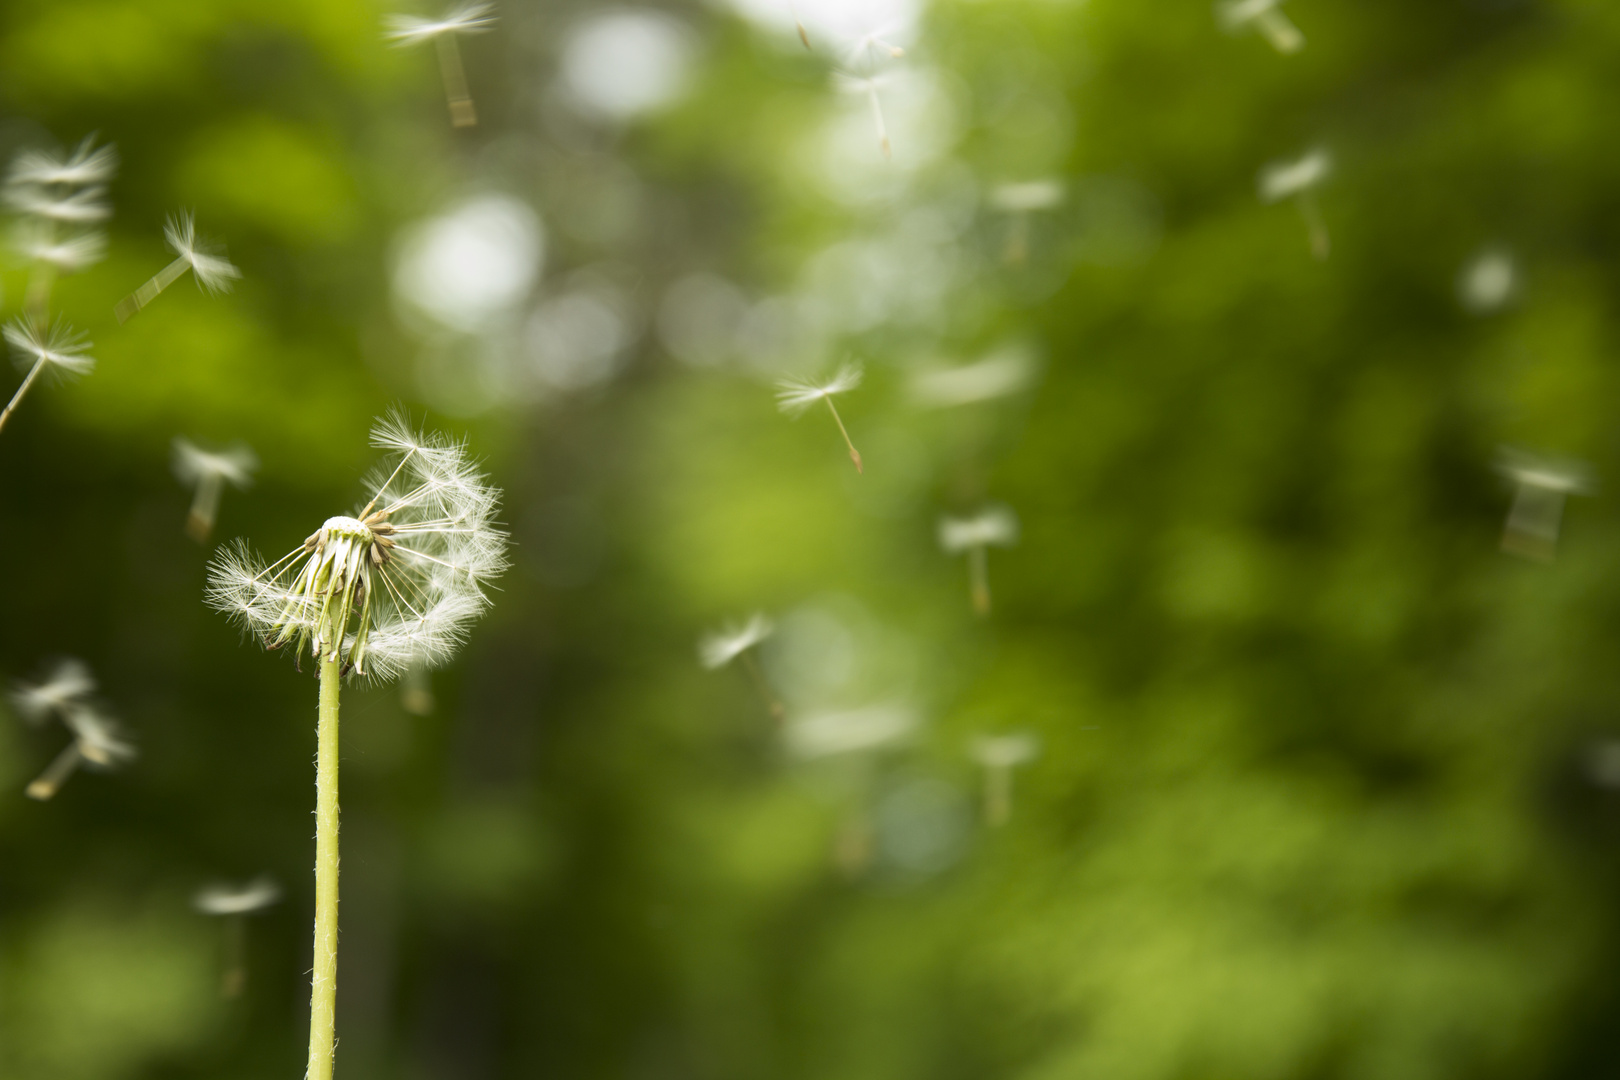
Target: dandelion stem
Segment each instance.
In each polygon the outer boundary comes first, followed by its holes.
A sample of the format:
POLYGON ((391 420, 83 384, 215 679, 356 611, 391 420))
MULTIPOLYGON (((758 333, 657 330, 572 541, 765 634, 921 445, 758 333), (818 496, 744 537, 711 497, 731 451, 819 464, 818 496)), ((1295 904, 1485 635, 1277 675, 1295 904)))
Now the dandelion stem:
POLYGON ((0 415, 0 431, 4 428, 5 424, 24 396, 47 361, 42 356, 32 367, 25 379, 4 410, 0 415))
POLYGON ((199 543, 206 543, 214 525, 223 485, 223 476, 210 472, 202 475, 198 482, 197 490, 189 512, 185 530, 187 534, 199 543))
POLYGON ((316 910, 314 929, 310 1040, 306 1080, 332 1080, 335 1045, 335 1025, 339 863, 338 740, 340 665, 335 659, 322 658, 320 680, 317 763, 316 910))
POLYGON ((833 416, 849 450, 850 455, 858 473, 864 474, 862 458, 854 446, 852 441, 830 396, 822 397, 833 416))
POLYGON ((783 722, 785 714, 784 707, 772 692, 761 667, 750 648, 743 651, 741 655, 742 664, 764 700, 773 719, 779 724, 783 722))
POLYGON ((991 609, 991 598, 988 580, 987 563, 987 548, 983 545, 975 545, 968 550, 968 558, 971 598, 974 611, 981 616, 987 616, 991 609))
POLYGON ((470 94, 457 42, 454 34, 439 34, 435 39, 453 127, 470 127, 477 125, 477 116, 470 94))
POLYGON ((156 275, 115 306, 115 314, 121 324, 126 322, 183 274, 191 265, 188 259, 183 256, 173 261, 156 275))
POLYGON ((66 747, 35 780, 28 785, 25 792, 29 798, 43 801, 51 799, 59 788, 76 769, 83 759, 77 739, 66 747))
POLYGON ((1328 259, 1331 248, 1331 240, 1318 204, 1312 192, 1305 190, 1298 195, 1299 208, 1307 226, 1312 254, 1319 261, 1328 259))

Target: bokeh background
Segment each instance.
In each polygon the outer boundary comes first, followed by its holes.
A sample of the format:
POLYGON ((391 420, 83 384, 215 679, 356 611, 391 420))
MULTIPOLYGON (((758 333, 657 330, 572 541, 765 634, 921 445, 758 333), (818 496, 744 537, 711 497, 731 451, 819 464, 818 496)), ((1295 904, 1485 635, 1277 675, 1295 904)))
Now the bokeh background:
MULTIPOLYGON (((46 1080, 297 1076, 305 1057, 316 680, 242 637, 201 602, 208 550, 182 534, 190 495, 170 474, 170 440, 248 441, 263 462, 253 489, 226 492, 214 543, 240 535, 277 554, 359 500, 371 418, 397 402, 432 427, 466 435, 504 491, 515 562, 465 650, 427 683, 433 707, 391 685, 346 691, 338 1074, 350 1078, 1349 1080, 1613 1075, 1620 848, 1620 377, 1615 348, 1620 284, 1620 8, 1600 0, 1294 0, 1284 9, 1307 45, 1288 56, 1199 0, 742 0, 726 4, 508 0, 490 32, 459 39, 480 124, 451 128, 433 48, 389 48, 379 5, 324 0, 48 0, 0 9, 0 152, 71 146, 91 132, 119 148, 108 258, 56 287, 51 307, 95 337, 93 375, 35 389, 0 435, 0 675, 32 679, 56 655, 84 657, 142 752, 120 773, 77 775, 48 803, 21 794, 66 736, 0 716, 0 1076, 46 1080), (1496 467, 1502 446, 1589 462, 1597 488, 1568 502, 1554 561, 1519 559, 1499 549, 1514 486, 1496 467), (122 327, 112 306, 164 264, 163 217, 186 206, 244 272, 234 292, 210 297, 185 278, 122 327), (191 907, 199 886, 264 873, 287 895, 248 923, 246 992, 221 998, 222 926, 191 907), (964 560, 939 550, 937 520, 994 501, 1018 513, 1021 543, 990 553, 993 614, 974 616, 964 560), (772 382, 855 359, 867 380, 838 401, 867 469, 857 476, 824 410, 792 421, 775 410, 772 382), (740 667, 701 668, 699 636, 756 610, 776 620, 759 668, 786 710, 787 737, 740 667), (1295 205, 1258 198, 1257 173, 1320 146, 1334 164, 1315 201, 1334 248, 1317 262, 1295 205), (1041 755, 1016 773, 1010 821, 986 824, 976 738, 1032 733, 1041 755), (1471 259, 1500 251, 1515 284, 1482 303, 1465 288, 1471 259), (972 401, 942 401, 939 372, 986 360, 972 401), (836 73, 874 78, 893 152, 882 154, 867 93, 836 73)), ((16 259, 3 274, 5 308, 20 311, 28 272, 16 259)))

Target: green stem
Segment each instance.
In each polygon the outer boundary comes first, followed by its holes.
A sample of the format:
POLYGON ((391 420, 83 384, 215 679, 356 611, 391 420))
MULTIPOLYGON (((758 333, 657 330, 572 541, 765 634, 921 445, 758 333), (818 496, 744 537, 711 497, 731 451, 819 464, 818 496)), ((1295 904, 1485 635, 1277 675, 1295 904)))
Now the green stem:
POLYGON ((316 905, 312 983, 310 1044, 306 1080, 332 1080, 335 1041, 336 969, 338 936, 339 822, 338 781, 338 737, 340 669, 338 661, 322 658, 320 680, 317 765, 317 800, 316 905))

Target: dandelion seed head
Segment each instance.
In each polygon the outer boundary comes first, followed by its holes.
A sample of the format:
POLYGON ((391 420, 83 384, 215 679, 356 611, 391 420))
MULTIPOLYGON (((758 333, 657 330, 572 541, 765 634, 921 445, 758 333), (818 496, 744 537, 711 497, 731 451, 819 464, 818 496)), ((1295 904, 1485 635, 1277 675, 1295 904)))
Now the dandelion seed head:
POLYGON ((199 912, 211 915, 237 915, 254 913, 272 906, 281 899, 282 891, 278 883, 268 876, 261 876, 240 885, 220 883, 207 886, 199 890, 193 897, 193 906, 199 912))
POLYGON ((211 478, 224 480, 239 488, 246 488, 252 484, 252 475, 258 466, 258 460, 251 448, 240 442, 218 451, 205 451, 182 436, 177 436, 173 442, 172 468, 177 479, 183 484, 194 485, 211 478))
POLYGON ((1546 457, 1511 448, 1505 447, 1499 451, 1496 463, 1497 471, 1516 484, 1558 494, 1591 494, 1596 486, 1591 466, 1581 461, 1546 457))
POLYGON ((1012 511, 1005 506, 989 506, 972 517, 962 518, 945 517, 941 519, 938 529, 939 542, 944 550, 953 554, 976 548, 991 546, 1010 546, 1016 543, 1019 535, 1019 523, 1012 511))
POLYGON ((456 5, 437 20, 402 14, 391 14, 384 19, 388 28, 383 36, 400 47, 410 46, 445 35, 480 33, 488 31, 496 20, 493 3, 472 2, 456 5))
POLYGON ((998 735, 977 737, 971 745, 971 752, 975 762, 987 768, 1011 768, 1031 762, 1039 756, 1041 748, 1039 737, 1027 732, 1017 732, 998 735))
POLYGON ((83 375, 93 370, 95 361, 85 352, 92 346, 87 336, 60 321, 54 324, 48 332, 44 332, 31 321, 15 319, 4 325, 3 336, 12 347, 17 365, 26 370, 39 363, 67 375, 83 375))
POLYGON ((747 650, 769 638, 775 629, 771 620, 757 612, 741 625, 729 625, 716 632, 704 636, 699 643, 699 656, 704 667, 711 670, 724 666, 747 650))
POLYGON ((1270 203, 1303 193, 1317 186, 1327 179, 1332 170, 1331 156, 1324 150, 1316 148, 1296 160, 1269 164, 1259 173, 1258 184, 1261 200, 1270 203))
POLYGON ((118 161, 116 150, 112 145, 94 147, 94 136, 85 138, 69 155, 64 156, 37 149, 26 149, 15 155, 7 171, 6 180, 7 185, 66 186, 80 187, 106 184, 116 172, 118 161))
POLYGON ((190 211, 170 216, 165 226, 165 238, 172 250, 189 264, 199 286, 210 292, 228 291, 231 281, 241 277, 240 270, 223 257, 204 250, 196 235, 194 216, 190 211))
POLYGON ((799 415, 821 400, 852 390, 860 385, 864 372, 858 363, 844 363, 831 378, 820 381, 792 378, 778 380, 776 396, 779 410, 789 415, 799 415))
POLYGON ((19 682, 14 685, 9 695, 12 705, 25 721, 38 725, 53 715, 65 716, 70 708, 83 704, 95 690, 96 684, 88 665, 76 658, 63 658, 54 662, 44 679, 38 683, 19 682))
POLYGON ((389 454, 368 480, 369 501, 352 515, 331 516, 302 545, 268 566, 243 543, 227 546, 211 564, 207 596, 210 604, 259 638, 268 649, 291 644, 296 652, 331 661, 377 680, 389 680, 412 668, 442 665, 463 642, 471 622, 489 605, 483 589, 506 568, 506 534, 495 521, 500 496, 469 458, 465 442, 418 432, 401 413, 381 419, 372 431, 372 443, 389 454))

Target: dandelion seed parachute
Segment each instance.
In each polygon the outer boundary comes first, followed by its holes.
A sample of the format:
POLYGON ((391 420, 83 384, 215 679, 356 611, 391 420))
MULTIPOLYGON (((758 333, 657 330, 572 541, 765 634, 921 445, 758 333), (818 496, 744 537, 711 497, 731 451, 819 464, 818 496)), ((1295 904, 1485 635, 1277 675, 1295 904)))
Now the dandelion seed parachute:
POLYGON ((68 710, 85 702, 95 690, 96 684, 88 665, 76 658, 62 658, 54 663, 43 681, 36 683, 18 682, 13 688, 9 696, 13 706, 26 722, 40 724, 54 714, 65 717, 68 710))
POLYGON ((339 662, 344 668, 380 681, 395 678, 414 666, 433 667, 447 660, 464 639, 468 626, 489 604, 483 588, 505 568, 506 535, 493 520, 500 496, 470 461, 464 443, 417 432, 397 413, 376 424, 371 443, 391 455, 366 484, 373 497, 353 515, 330 518, 300 546, 268 566, 240 541, 215 557, 209 574, 208 601, 272 649, 291 644, 296 653, 339 662))
POLYGON ((717 632, 704 636, 699 645, 700 660, 705 668, 716 669, 725 665, 744 652, 770 637, 774 630, 771 620, 762 614, 755 614, 745 623, 739 626, 728 626, 717 632))

